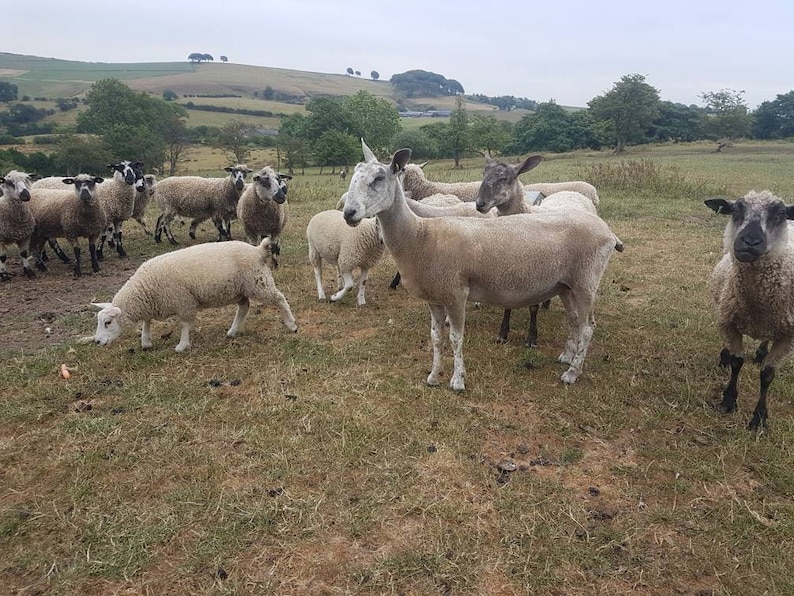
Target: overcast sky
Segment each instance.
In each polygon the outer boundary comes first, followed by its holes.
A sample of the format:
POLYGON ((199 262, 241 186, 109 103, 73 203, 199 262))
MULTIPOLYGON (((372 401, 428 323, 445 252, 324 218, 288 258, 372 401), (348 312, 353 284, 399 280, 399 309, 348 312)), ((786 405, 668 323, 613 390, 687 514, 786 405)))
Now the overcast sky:
POLYGON ((625 74, 638 73, 659 90, 662 100, 702 105, 701 93, 723 89, 742 90, 750 108, 794 89, 794 0, 699 0, 651 2, 640 0, 577 0, 538 2, 486 0, 407 1, 253 0, 204 1, 200 0, 137 0, 133 2, 24 0, 5 3, 0 51, 91 62, 161 62, 185 60, 192 51, 228 57, 229 62, 343 74, 348 66, 368 77, 373 69, 386 81, 392 74, 414 69, 430 70, 461 82, 467 94, 508 95, 583 107, 590 99, 607 91, 625 74))

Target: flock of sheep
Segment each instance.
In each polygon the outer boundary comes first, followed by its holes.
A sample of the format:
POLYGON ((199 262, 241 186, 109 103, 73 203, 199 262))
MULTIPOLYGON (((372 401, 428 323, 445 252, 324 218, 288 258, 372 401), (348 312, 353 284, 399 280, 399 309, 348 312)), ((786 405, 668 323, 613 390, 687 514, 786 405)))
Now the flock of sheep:
MULTIPOLYGON (((381 163, 362 140, 365 160, 352 171, 349 188, 335 208, 312 216, 305 232, 319 300, 326 301, 322 277, 323 261, 337 270, 337 290, 329 299, 339 301, 356 285, 353 274, 359 268, 357 304, 364 306, 367 275, 388 250, 400 270, 391 287, 401 282, 409 293, 427 302, 431 313, 432 368, 426 383, 439 385, 442 367, 442 332, 447 324, 455 361, 449 387, 458 392, 465 389, 463 342, 467 301, 482 302, 506 308, 496 340, 507 341, 511 308, 531 307, 527 346, 537 345, 537 306, 559 295, 566 313, 570 333, 558 361, 568 366, 560 380, 573 384, 581 373, 595 325, 593 310, 599 283, 613 253, 625 247, 596 211, 600 200, 595 187, 582 181, 523 185, 518 177, 541 163, 541 156, 531 156, 515 166, 487 158, 482 181, 448 184, 427 180, 420 166, 409 163, 411 149, 398 150, 388 164, 381 163)), ((194 239, 197 224, 211 218, 222 242, 201 244, 160 255, 143 263, 109 303, 100 303, 94 342, 104 346, 119 336, 125 323, 142 322, 141 346, 151 347, 150 320, 176 315, 183 327, 176 352, 190 348, 189 331, 199 309, 236 304, 238 309, 227 336, 236 336, 244 325, 251 299, 276 307, 289 331, 298 328, 285 296, 277 289, 270 268, 278 266, 279 237, 288 220, 286 177, 266 165, 245 182, 252 170, 241 164, 227 168, 228 178, 172 177, 158 181, 142 172, 142 163, 126 161, 108 165, 115 173, 109 180, 84 174, 33 181, 26 173, 13 171, 0 178, 0 280, 9 280, 6 246, 17 243, 25 276, 34 277, 34 267, 45 271, 47 241, 60 258, 68 260, 56 241, 64 237, 73 247, 75 276, 81 275, 81 238, 87 238, 93 271, 98 271, 105 241, 123 257, 122 222, 135 218, 147 234, 152 234, 142 216, 152 197, 161 211, 152 236, 159 243, 163 235, 176 245, 170 225, 177 216, 191 219, 190 234, 194 239), (248 242, 231 241, 231 222, 239 218, 248 242)), ((788 236, 794 208, 768 191, 752 191, 737 200, 709 199, 705 204, 716 212, 731 216, 724 235, 724 255, 709 278, 723 344, 719 362, 732 371, 719 408, 728 413, 736 410, 738 376, 743 364, 743 335, 762 341, 755 358, 761 365, 759 398, 749 425, 753 430, 767 426, 767 393, 776 371, 794 351, 794 235, 788 236)))

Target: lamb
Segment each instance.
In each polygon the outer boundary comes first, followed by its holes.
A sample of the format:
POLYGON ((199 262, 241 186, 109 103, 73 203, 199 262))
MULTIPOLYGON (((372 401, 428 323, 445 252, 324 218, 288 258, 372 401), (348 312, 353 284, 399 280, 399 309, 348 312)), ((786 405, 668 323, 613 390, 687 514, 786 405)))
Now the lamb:
POLYGON ((195 232, 199 223, 207 219, 211 219, 219 234, 218 240, 231 239, 230 231, 225 227, 225 222, 235 215, 237 205, 245 185, 245 177, 252 171, 245 164, 237 164, 223 169, 231 175, 227 177, 208 178, 197 176, 172 176, 159 181, 155 186, 155 198, 161 212, 158 218, 154 235, 154 240, 159 243, 164 232, 172 246, 178 244, 170 229, 170 224, 177 215, 192 218, 189 235, 192 239, 196 238, 195 232))
POLYGON ((6 281, 12 278, 6 267, 7 254, 6 247, 11 244, 17 243, 24 273, 28 278, 36 277, 31 262, 30 244, 35 225, 35 219, 28 205, 31 195, 31 179, 27 173, 12 170, 4 176, 0 177, 0 280, 6 281))
POLYGON ((252 244, 257 244, 263 236, 271 237, 272 262, 274 268, 278 267, 277 257, 280 253, 280 245, 279 238, 289 219, 289 208, 286 199, 285 184, 278 174, 269 166, 265 166, 254 175, 251 184, 246 187, 241 196, 237 205, 237 216, 242 225, 248 241, 252 244))
POLYGON ((175 314, 181 322, 181 338, 175 349, 179 353, 191 347, 189 331, 199 309, 237 304, 236 315, 226 336, 235 338, 243 328, 252 298, 279 309, 284 326, 294 333, 298 329, 289 305, 284 296, 276 287, 270 270, 266 262, 270 240, 265 238, 257 247, 241 241, 200 244, 166 253, 145 261, 115 295, 110 303, 93 303, 99 309, 94 342, 100 345, 107 345, 119 337, 125 324, 142 320, 141 347, 147 349, 152 347, 150 323, 152 319, 162 319, 175 314))
POLYGON ((479 189, 480 181, 470 182, 447 183, 441 182, 431 181, 426 178, 421 165, 415 164, 406 164, 402 183, 405 191, 410 192, 413 199, 418 200, 422 200, 434 194, 451 194, 457 196, 463 201, 472 202, 476 200, 479 189))
MULTIPOLYGON (((519 175, 537 166, 542 160, 541 155, 527 157, 522 163, 515 166, 493 160, 487 157, 483 176, 483 180, 476 203, 477 209, 481 211, 496 209, 499 216, 546 211, 555 211, 568 212, 577 211, 597 216, 597 212, 593 200, 578 192, 568 190, 558 191, 546 197, 536 206, 537 202, 527 200, 526 185, 522 185, 518 179, 519 175)), ((537 346, 537 321, 538 305, 531 305, 530 310, 530 320, 529 329, 525 345, 531 348, 537 346)), ((511 314, 511 309, 505 309, 497 341, 503 343, 507 341, 511 314)), ((623 251, 623 244, 617 239, 616 250, 623 251)), ((543 306, 548 309, 549 301, 545 301, 543 306)), ((594 326, 594 318, 590 322, 594 326)))
POLYGON ((337 292, 331 296, 331 302, 338 302, 354 286, 353 269, 360 268, 357 306, 366 305, 365 290, 369 272, 382 258, 385 246, 379 237, 376 220, 372 219, 363 220, 360 225, 352 228, 346 224, 342 212, 334 209, 320 212, 312 217, 306 229, 310 261, 314 269, 319 301, 326 301, 322 280, 322 265, 323 259, 337 268, 337 292))
POLYGON ((119 257, 127 257, 122 240, 122 223, 132 217, 137 194, 144 191, 142 162, 125 160, 120 162, 108 164, 108 168, 114 170, 114 177, 106 181, 97 191, 97 197, 105 212, 109 228, 102 234, 97 251, 97 257, 101 260, 104 255, 104 245, 106 241, 111 248, 115 247, 119 257))
MULTIPOLYGON (((30 209, 36 223, 31 242, 33 255, 41 255, 46 240, 64 237, 72 244, 75 259, 73 273, 75 277, 81 276, 81 250, 78 240, 82 236, 88 239, 90 257, 93 271, 99 272, 97 240, 106 229, 107 221, 104 206, 100 203, 96 185, 103 183, 105 179, 85 174, 81 174, 73 178, 62 178, 62 185, 74 185, 74 191, 43 188, 33 188, 31 194, 30 209)), ((41 271, 46 269, 40 258, 37 265, 41 271)))
POLYGON ((756 362, 761 365, 759 398, 748 427, 755 430, 767 427, 767 395, 777 369, 785 363, 794 351, 794 235, 787 220, 794 220, 794 205, 788 205, 768 190, 758 191, 753 190, 736 200, 715 198, 704 201, 706 205, 717 213, 731 216, 724 231, 724 254, 711 273, 709 283, 717 315, 717 325, 724 346, 720 354, 720 366, 730 367, 730 378, 718 407, 723 413, 731 413, 737 410, 737 385, 739 373, 743 365, 743 335, 764 341, 756 354, 756 362))
POLYGON ((595 187, 587 182, 581 181, 566 181, 568 182, 546 183, 541 182, 539 183, 523 184, 526 191, 534 191, 542 193, 546 197, 558 192, 565 191, 572 191, 580 193, 589 199, 595 207, 598 207, 600 201, 595 187))
POLYGON ((449 335, 454 354, 454 369, 449 386, 457 392, 465 389, 465 368, 462 350, 467 299, 512 308, 537 304, 555 295, 562 296, 571 329, 560 361, 570 366, 560 379, 566 384, 576 382, 593 334, 590 317, 599 283, 616 243, 615 235, 600 218, 584 213, 565 215, 553 211, 487 219, 450 217, 420 218, 407 208, 399 173, 410 159, 411 149, 401 149, 394 154, 389 164, 381 164, 362 139, 365 162, 358 164, 352 176, 344 211, 345 221, 353 227, 367 217, 376 216, 386 247, 395 259, 409 293, 428 302, 431 314, 432 369, 426 381, 430 386, 440 383, 442 332, 446 315, 450 326, 449 335))
POLYGON ((133 210, 132 217, 140 226, 147 236, 153 236, 152 232, 148 227, 145 220, 145 212, 151 199, 154 195, 154 189, 156 182, 156 177, 150 173, 143 176, 143 182, 144 188, 142 192, 136 193, 133 210))

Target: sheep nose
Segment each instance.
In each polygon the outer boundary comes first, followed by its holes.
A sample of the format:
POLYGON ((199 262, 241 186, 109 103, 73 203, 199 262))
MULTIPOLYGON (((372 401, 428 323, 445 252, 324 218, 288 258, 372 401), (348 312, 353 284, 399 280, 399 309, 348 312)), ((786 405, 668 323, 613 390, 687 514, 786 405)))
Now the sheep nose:
POLYGON ((353 223, 355 221, 356 213, 356 209, 352 208, 346 208, 343 215, 346 222, 349 224, 353 223))
POLYGON ((28 201, 30 198, 30 192, 26 189, 22 189, 19 194, 20 198, 24 201, 28 201))

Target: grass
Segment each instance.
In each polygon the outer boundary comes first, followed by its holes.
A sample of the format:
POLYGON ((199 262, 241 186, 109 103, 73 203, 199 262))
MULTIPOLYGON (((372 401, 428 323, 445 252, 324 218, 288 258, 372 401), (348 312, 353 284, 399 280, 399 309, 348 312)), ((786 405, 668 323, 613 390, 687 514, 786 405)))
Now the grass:
MULTIPOLYGON (((203 311, 193 332, 191 352, 174 354, 178 331, 174 321, 153 323, 154 349, 142 352, 132 329, 106 349, 73 341, 93 331, 94 317, 86 301, 109 299, 128 272, 111 256, 100 274, 72 282, 67 265, 29 282, 19 277, 0 287, 3 307, 49 292, 54 320, 48 323, 63 342, 23 341, 43 327, 34 308, 11 322, 0 363, 0 462, 0 582, 10 593, 337 593, 514 593, 783 594, 792 593, 794 382, 790 365, 780 371, 770 391, 771 428, 759 436, 744 429, 757 396, 758 368, 748 363, 740 380, 739 413, 723 417, 712 408, 728 375, 716 365, 720 346, 705 280, 720 255, 723 221, 701 204, 713 192, 735 197, 753 186, 788 188, 794 157, 789 144, 745 144, 716 154, 709 145, 650 147, 620 157, 588 151, 549 157, 526 181, 597 177, 602 214, 627 246, 612 258, 599 292, 596 331, 582 377, 571 388, 561 386, 556 358, 564 340, 564 317, 558 301, 539 317, 541 348, 530 352, 521 345, 527 312, 517 311, 510 344, 493 343, 502 311, 488 306, 468 311, 466 340, 467 390, 462 394, 423 385, 430 363, 427 307, 401 290, 387 289, 395 266, 387 258, 370 276, 367 308, 356 308, 354 293, 336 305, 318 303, 303 230, 312 214, 331 207, 346 187, 338 178, 312 170, 292 180, 289 193, 291 216, 275 280, 291 304, 301 331, 288 335, 271 309, 254 307, 245 333, 232 341, 225 336, 234 308, 203 311), (75 371, 67 382, 56 374, 62 361, 75 371), (514 472, 499 472, 506 458, 517 464, 514 472)), ((448 161, 428 164, 427 177, 440 180, 477 180, 482 162, 473 158, 455 170, 448 161)), ((124 226, 131 264, 169 249, 124 226)), ((225 165, 223 155, 197 150, 190 172, 214 172, 225 165)), ((213 240, 212 226, 204 225, 198 240, 213 240)), ((174 226, 177 237, 187 243, 186 230, 174 226)))

